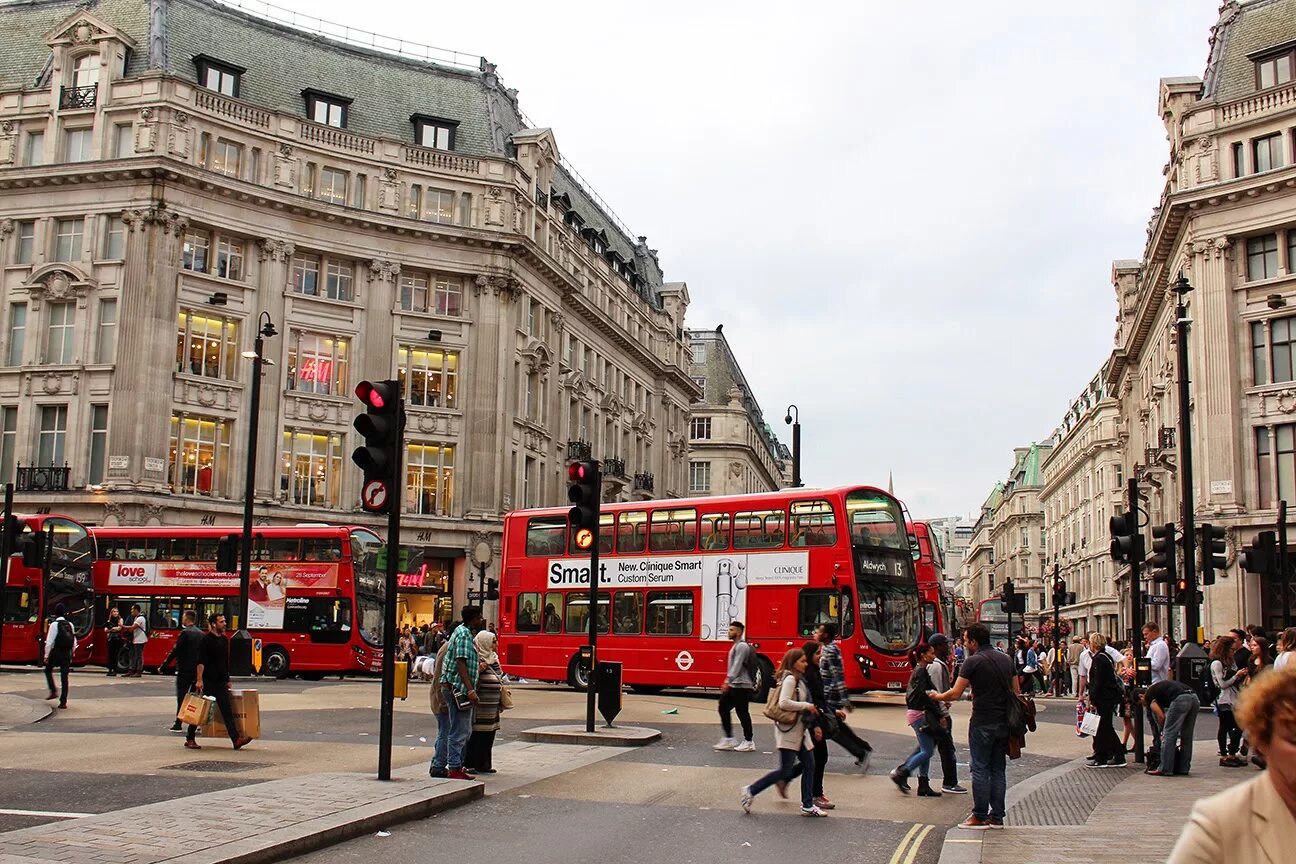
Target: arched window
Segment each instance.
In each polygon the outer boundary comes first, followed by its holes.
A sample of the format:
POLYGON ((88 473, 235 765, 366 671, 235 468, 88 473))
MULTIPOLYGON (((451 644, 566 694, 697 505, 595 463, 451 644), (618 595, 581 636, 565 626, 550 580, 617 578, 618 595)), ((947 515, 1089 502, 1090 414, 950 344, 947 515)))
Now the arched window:
POLYGON ((75 59, 73 66, 73 75, 72 86, 77 88, 97 86, 99 80, 100 64, 100 58, 98 54, 86 54, 75 59))

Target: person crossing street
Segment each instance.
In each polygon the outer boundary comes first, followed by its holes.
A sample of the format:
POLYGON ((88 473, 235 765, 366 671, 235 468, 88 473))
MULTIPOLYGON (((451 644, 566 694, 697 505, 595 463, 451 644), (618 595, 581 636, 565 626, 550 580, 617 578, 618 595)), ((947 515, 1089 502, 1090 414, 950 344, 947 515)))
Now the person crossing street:
POLYGON ((740 621, 733 621, 729 626, 729 638, 733 644, 728 655, 726 678, 721 687, 721 695, 718 708, 724 737, 712 748, 719 751, 754 752, 753 729, 750 714, 750 702, 754 692, 757 663, 755 649, 744 639, 745 625, 740 621), (741 743, 733 737, 731 711, 736 712, 741 726, 743 737, 741 743))

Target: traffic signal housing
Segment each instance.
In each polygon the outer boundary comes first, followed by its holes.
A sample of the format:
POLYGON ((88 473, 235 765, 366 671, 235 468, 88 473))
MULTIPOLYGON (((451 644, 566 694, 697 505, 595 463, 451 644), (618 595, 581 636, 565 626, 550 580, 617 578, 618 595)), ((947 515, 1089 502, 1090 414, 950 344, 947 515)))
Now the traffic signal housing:
POLYGON ((1149 562, 1152 569, 1150 574, 1153 581, 1159 583, 1167 583, 1173 581, 1176 575, 1176 527, 1173 522, 1152 527, 1152 553, 1149 562))
POLYGON ((590 536, 596 537, 599 525, 600 493, 601 480, 598 464, 593 461, 578 461, 570 464, 568 468, 569 485, 568 498, 572 505, 569 515, 570 529, 574 536, 583 530, 590 532, 590 536))
POLYGON ((1240 563, 1243 569, 1248 573, 1271 576, 1277 572, 1277 544, 1276 533, 1272 531, 1260 531, 1253 539, 1249 547, 1240 554, 1240 563))
POLYGON ((355 394, 365 406, 365 413, 356 417, 353 426, 364 437, 364 443, 353 452, 352 460, 364 473, 361 498, 362 509, 374 513, 389 513, 393 500, 399 492, 396 477, 402 431, 402 416, 399 381, 394 380, 377 382, 363 381, 356 386, 355 394))
POLYGON ((498 601, 500 596, 498 589, 499 585, 499 581, 493 577, 487 580, 486 586, 485 599, 489 601, 498 601))
POLYGON ((1143 538, 1138 529, 1137 512, 1131 510, 1110 518, 1109 524, 1111 539, 1110 553, 1114 560, 1127 563, 1142 563, 1145 557, 1145 551, 1143 538))
POLYGON ((1200 526, 1198 542, 1199 564, 1202 585, 1213 585, 1215 581, 1215 570, 1224 571, 1227 566, 1225 537, 1226 529, 1222 526, 1204 523, 1200 526))
POLYGON ((240 535, 230 534, 222 537, 218 540, 216 571, 222 573, 235 573, 239 572, 240 535))

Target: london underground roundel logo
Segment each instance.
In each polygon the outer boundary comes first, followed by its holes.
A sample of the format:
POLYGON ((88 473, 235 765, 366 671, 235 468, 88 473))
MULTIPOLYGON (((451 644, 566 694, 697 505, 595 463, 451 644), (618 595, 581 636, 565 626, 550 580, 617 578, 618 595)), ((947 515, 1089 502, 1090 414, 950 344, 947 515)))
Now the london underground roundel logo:
POLYGON ((682 671, 688 671, 694 663, 694 658, 687 650, 681 650, 674 660, 678 668, 682 671))

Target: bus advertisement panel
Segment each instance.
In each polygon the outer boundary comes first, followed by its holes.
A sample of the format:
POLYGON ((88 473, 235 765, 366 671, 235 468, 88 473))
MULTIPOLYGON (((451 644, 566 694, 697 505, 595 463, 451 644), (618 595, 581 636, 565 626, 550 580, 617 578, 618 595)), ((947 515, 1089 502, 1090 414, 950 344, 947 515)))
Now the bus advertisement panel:
MULTIPOLYGON (((792 489, 742 496, 615 503, 602 506, 599 533, 598 659, 622 662, 622 680, 641 692, 668 687, 719 686, 725 674, 730 622, 745 621, 747 640, 756 646, 764 684, 788 647, 812 637, 822 623, 838 627, 849 690, 902 689, 910 671, 906 653, 919 640, 920 604, 901 504, 889 494, 868 486, 822 490, 792 489)), ((567 521, 567 508, 515 511, 505 516, 500 617, 500 651, 505 671, 532 679, 558 681, 583 689, 588 675, 579 649, 588 641, 590 560, 577 552, 567 521)))

